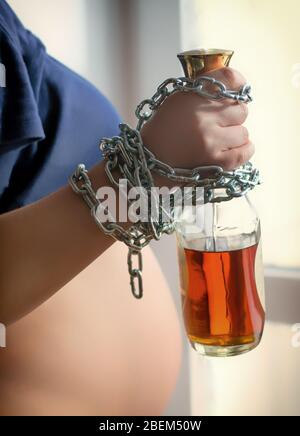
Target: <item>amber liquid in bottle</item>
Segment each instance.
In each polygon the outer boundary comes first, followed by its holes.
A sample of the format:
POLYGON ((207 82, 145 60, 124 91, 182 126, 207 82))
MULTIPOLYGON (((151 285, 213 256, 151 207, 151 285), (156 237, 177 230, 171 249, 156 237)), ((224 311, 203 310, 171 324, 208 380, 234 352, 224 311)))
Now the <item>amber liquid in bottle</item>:
POLYGON ((253 348, 258 344, 263 331, 265 316, 264 308, 261 303, 256 284, 255 275, 255 258, 258 244, 237 250, 220 252, 209 252, 185 249, 181 261, 182 299, 183 314, 187 333, 192 344, 223 347, 241 346, 253 343, 253 348))

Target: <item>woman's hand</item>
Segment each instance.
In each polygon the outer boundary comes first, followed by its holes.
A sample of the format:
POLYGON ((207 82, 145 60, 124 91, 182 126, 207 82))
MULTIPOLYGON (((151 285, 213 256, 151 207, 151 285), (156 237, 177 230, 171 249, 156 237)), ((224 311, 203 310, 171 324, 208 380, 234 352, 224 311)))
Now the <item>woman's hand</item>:
MULTIPOLYGON (((142 136, 144 143, 158 158, 174 167, 187 168, 192 168, 203 165, 218 165, 227 171, 238 167, 248 161, 254 153, 254 145, 250 142, 247 129, 242 125, 246 120, 248 112, 247 105, 230 99, 224 99, 217 101, 208 100, 192 92, 185 93, 177 92, 170 96, 154 114, 150 120, 145 124, 142 130, 142 136)), ((223 82, 230 89, 239 90, 246 82, 240 73, 227 67, 205 74, 223 82)))

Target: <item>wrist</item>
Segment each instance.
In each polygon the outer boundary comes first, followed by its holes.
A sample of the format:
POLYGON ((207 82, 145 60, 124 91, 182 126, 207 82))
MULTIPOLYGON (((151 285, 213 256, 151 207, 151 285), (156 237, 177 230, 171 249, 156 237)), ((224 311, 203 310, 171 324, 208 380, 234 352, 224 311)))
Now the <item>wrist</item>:
MULTIPOLYGON (((100 201, 107 200, 112 206, 110 212, 114 211, 113 216, 114 214, 115 223, 121 226, 125 229, 128 229, 132 224, 128 218, 128 205, 126 196, 127 192, 121 193, 119 189, 109 178, 106 173, 105 168, 105 160, 93 166, 89 171, 89 177, 91 181, 93 188, 96 193, 99 189, 103 188, 103 195, 101 195, 100 201), (109 194, 111 196, 108 198, 109 194)), ((119 169, 117 168, 113 170, 113 174, 116 181, 118 181, 123 178, 119 169)))

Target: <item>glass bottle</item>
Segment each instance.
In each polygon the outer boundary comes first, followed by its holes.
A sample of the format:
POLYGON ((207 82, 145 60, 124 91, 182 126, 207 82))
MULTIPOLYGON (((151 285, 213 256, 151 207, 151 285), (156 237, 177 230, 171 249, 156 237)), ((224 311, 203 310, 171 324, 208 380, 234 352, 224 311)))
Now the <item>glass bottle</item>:
MULTIPOLYGON (((183 317, 188 338, 193 348, 201 354, 209 356, 234 356, 251 350, 259 344, 263 331, 265 319, 263 266, 262 262, 260 222, 258 216, 247 195, 234 198, 229 201, 213 202, 214 196, 222 196, 222 190, 214 191, 211 201, 184 208, 176 224, 176 230, 180 276, 180 281, 183 317)), ((228 65, 233 52, 226 50, 197 50, 190 52, 185 52, 178 55, 186 75, 190 78, 194 78, 212 69, 228 65)), ((206 198, 205 192, 202 198, 206 198)))

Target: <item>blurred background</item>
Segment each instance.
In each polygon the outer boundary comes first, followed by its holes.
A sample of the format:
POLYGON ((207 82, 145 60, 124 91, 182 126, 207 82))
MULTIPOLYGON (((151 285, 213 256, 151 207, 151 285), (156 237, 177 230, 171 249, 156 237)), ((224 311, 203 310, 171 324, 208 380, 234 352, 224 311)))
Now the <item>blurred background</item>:
MULTIPOLYGON (((300 381, 297 373, 300 363, 300 344, 293 340, 300 318, 300 219, 299 180, 300 143, 298 131, 300 123, 300 37, 298 21, 300 6, 298 0, 225 0, 76 0, 8 0, 27 27, 40 37, 47 47, 48 52, 92 82, 110 99, 126 122, 135 123, 133 115, 136 104, 142 99, 153 94, 158 84, 167 77, 183 75, 176 55, 179 51, 203 47, 229 48, 235 50, 231 66, 241 71, 252 85, 254 97, 247 125, 256 148, 255 164, 261 169, 263 184, 252 195, 262 221, 266 286, 267 326, 261 345, 255 350, 243 356, 227 359, 202 358, 190 349, 186 340, 180 374, 175 391, 165 414, 172 415, 298 415, 300 411, 300 381)), ((165 238, 158 244, 153 244, 153 249, 166 277, 180 316, 180 304, 178 292, 178 276, 175 243, 172 238, 165 238)))

